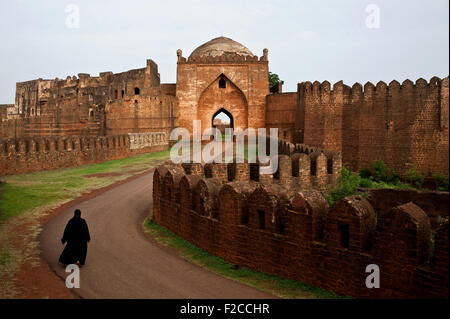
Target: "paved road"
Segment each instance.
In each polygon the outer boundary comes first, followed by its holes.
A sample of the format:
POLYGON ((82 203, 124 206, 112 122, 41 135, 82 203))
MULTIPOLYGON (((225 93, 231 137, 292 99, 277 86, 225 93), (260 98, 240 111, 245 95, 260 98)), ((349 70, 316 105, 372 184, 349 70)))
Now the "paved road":
POLYGON ((86 265, 81 268, 80 287, 74 291, 84 298, 274 298, 271 295, 222 277, 185 261, 168 249, 153 242, 142 232, 142 223, 152 206, 152 183, 153 171, 151 173, 121 185, 81 204, 62 212, 47 223, 40 236, 42 255, 49 263, 51 268, 62 278, 66 277, 65 268, 57 262, 63 247, 60 241, 66 223, 73 215, 74 208, 80 208, 89 226, 92 240, 89 245, 86 265))

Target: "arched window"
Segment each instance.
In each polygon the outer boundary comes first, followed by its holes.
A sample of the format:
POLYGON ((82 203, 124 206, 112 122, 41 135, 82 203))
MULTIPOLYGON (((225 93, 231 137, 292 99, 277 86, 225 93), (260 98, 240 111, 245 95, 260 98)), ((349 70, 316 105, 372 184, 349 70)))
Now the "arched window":
POLYGON ((219 83, 219 88, 226 88, 226 82, 224 78, 220 78, 219 83))
POLYGON ((121 92, 121 96, 123 99, 125 92, 123 89, 121 92))
POLYGON ((134 90, 134 94, 136 95, 139 95, 140 93, 140 89, 136 87, 134 90))
POLYGON ((115 90, 114 93, 114 98, 117 99, 118 99, 118 90, 115 90))
POLYGON ((265 212, 262 210, 257 210, 259 223, 259 229, 264 230, 265 228, 265 212))

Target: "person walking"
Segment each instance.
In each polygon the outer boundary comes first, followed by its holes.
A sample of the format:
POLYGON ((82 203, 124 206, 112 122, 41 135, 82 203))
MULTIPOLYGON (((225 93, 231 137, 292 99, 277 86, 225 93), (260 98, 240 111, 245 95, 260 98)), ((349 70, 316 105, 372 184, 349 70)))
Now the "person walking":
POLYGON ((90 242, 90 236, 88 227, 86 222, 81 216, 81 212, 78 208, 74 212, 74 217, 70 219, 65 228, 63 236, 61 240, 62 244, 68 243, 67 244, 64 249, 59 258, 59 262, 66 265, 71 264, 84 265, 86 260, 87 250, 87 243, 90 242))

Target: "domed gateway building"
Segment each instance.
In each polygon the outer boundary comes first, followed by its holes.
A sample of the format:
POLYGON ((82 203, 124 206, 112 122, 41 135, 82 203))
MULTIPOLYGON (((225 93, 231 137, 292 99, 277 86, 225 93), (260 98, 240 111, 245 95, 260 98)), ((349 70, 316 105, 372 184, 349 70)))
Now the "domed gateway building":
POLYGON ((182 50, 177 51, 178 60, 177 73, 176 95, 178 102, 177 126, 187 128, 192 132, 193 120, 201 120, 202 131, 212 127, 216 116, 223 112, 230 120, 230 126, 234 128, 240 128, 244 130, 249 127, 257 129, 265 127, 265 113, 266 97, 269 93, 268 76, 268 49, 264 50, 263 55, 259 58, 243 45, 231 39, 224 37, 218 37, 196 48, 187 59, 182 56, 182 50))

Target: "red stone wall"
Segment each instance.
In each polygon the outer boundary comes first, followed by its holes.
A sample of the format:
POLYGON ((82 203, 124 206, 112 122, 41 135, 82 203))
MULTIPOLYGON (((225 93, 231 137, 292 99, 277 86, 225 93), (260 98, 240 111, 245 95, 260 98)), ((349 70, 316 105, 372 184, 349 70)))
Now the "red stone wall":
POLYGON ((97 163, 109 160, 119 159, 142 153, 165 150, 168 148, 168 145, 165 133, 148 133, 144 134, 119 135, 105 137, 93 136, 81 136, 42 137, 11 139, 0 139, 0 176, 25 173, 76 166, 93 163, 97 163))
POLYGON ((1 122, 0 123, 0 138, 16 138, 24 136, 24 121, 21 119, 8 119, 1 122))
POLYGON ((407 80, 401 85, 394 80, 388 85, 381 81, 375 86, 368 82, 363 88, 358 82, 351 88, 339 82, 334 85, 331 91, 329 82, 301 83, 298 87, 298 100, 296 126, 297 141, 310 145, 342 152, 344 164, 354 170, 368 167, 373 160, 381 159, 391 168, 403 174, 416 163, 418 169, 425 173, 443 173, 448 175, 449 132, 448 127, 448 79, 432 78, 429 83, 422 79, 417 80, 415 84, 407 80))
POLYGON ((92 77, 88 74, 81 74, 65 79, 46 80, 40 79, 16 84, 16 105, 19 110, 18 119, 14 124, 11 120, 1 123, 0 137, 7 138, 15 138, 37 136, 107 135, 125 134, 131 132, 169 132, 174 123, 173 115, 176 107, 175 84, 160 84, 158 69, 157 65, 151 60, 147 60, 146 68, 132 70, 121 73, 103 72, 97 77, 92 77))
POLYGON ((297 92, 291 92, 287 93, 272 94, 268 95, 266 101, 266 128, 278 128, 279 132, 279 137, 285 139, 294 143, 295 124, 297 104, 297 92))
MULTIPOLYGON (((217 178, 200 179, 198 175, 189 175, 178 165, 157 167, 153 182, 153 217, 155 221, 183 238, 230 263, 287 278, 347 295, 363 298, 449 298, 448 265, 448 211, 441 211, 437 208, 448 204, 448 193, 442 193, 439 201, 431 201, 428 193, 415 192, 415 203, 405 197, 393 206, 382 208, 359 196, 347 197, 330 209, 320 192, 312 191, 290 194, 281 185, 252 182, 233 182, 224 184, 217 178), (367 289, 365 282, 367 276, 366 267, 371 264, 379 265, 381 285, 379 289, 367 289), (428 213, 430 207, 441 212, 443 221, 432 227, 428 213), (432 229, 435 233, 435 247, 433 257, 430 252, 430 236, 432 229)), ((397 190, 383 190, 391 198, 396 198, 397 190)))
POLYGON ((109 101, 107 102, 106 111, 106 135, 113 135, 130 133, 159 132, 165 132, 169 136, 170 132, 173 127, 173 114, 176 107, 176 100, 175 96, 169 95, 163 95, 159 89, 155 89, 144 95, 138 95, 127 98, 109 101))
POLYGON ((265 113, 266 97, 269 93, 268 82, 268 62, 263 59, 259 60, 256 56, 246 60, 238 61, 231 57, 208 58, 203 61, 187 61, 184 57, 179 58, 177 69, 177 83, 176 92, 178 100, 178 113, 174 114, 177 118, 176 126, 185 127, 192 133, 192 120, 202 120, 202 131, 211 125, 213 114, 221 108, 227 109, 232 115, 236 124, 244 130, 248 127, 259 128, 265 127, 265 113), (227 82, 227 89, 218 89, 218 80, 223 75, 227 82))

